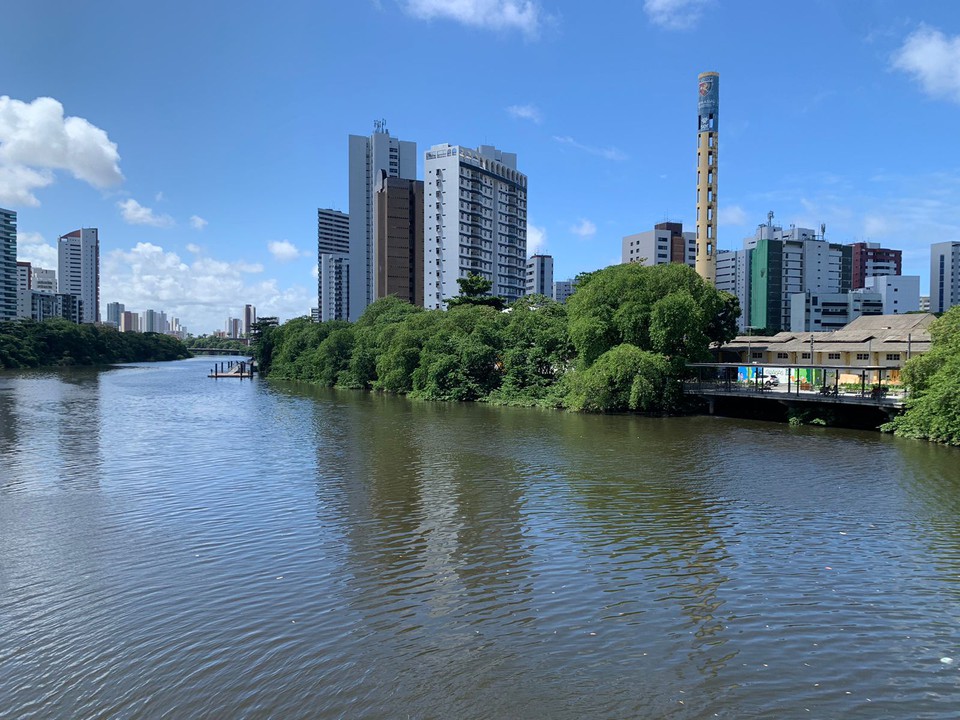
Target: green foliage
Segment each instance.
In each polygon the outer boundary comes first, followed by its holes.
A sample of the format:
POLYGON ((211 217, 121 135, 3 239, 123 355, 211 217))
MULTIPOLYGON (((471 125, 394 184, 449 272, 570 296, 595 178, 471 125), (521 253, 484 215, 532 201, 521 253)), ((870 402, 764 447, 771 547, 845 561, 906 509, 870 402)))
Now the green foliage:
POLYGON ((710 343, 725 342, 735 337, 739 307, 734 298, 711 287, 686 265, 670 264, 648 267, 634 263, 609 267, 582 278, 576 292, 567 302, 570 321, 570 337, 582 363, 587 368, 609 349, 623 343, 629 343, 641 349, 666 354, 679 365, 685 360, 705 359, 710 343))
POLYGON ((571 389, 566 403, 570 409, 591 412, 602 412, 636 410, 647 412, 675 410, 678 406, 680 396, 668 359, 664 356, 642 350, 634 345, 624 343, 605 352, 589 367, 576 370, 571 376, 571 389))
POLYGON ((739 310, 735 299, 708 286, 688 267, 675 265, 648 267, 617 266, 578 276, 578 289, 566 307, 543 296, 526 296, 501 313, 502 299, 489 297, 490 282, 475 274, 460 279, 461 295, 449 302, 449 311, 422 310, 392 296, 374 302, 355 324, 339 322, 315 323, 300 317, 281 326, 256 328, 254 349, 262 374, 279 378, 405 394, 428 400, 477 400, 508 404, 551 406, 598 412, 629 410, 651 412, 676 411, 681 405, 679 378, 686 360, 704 358, 709 343, 732 338, 739 310))
POLYGON ((90 324, 78 324, 59 318, 38 323, 31 320, 19 320, 0 323, 0 368, 22 368, 47 366, 100 365, 124 362, 159 361, 180 359, 190 357, 190 353, 180 341, 174 337, 152 333, 119 333, 115 328, 90 324))
POLYGON ((448 299, 447 304, 449 308, 465 305, 482 305, 491 307, 497 310, 501 310, 506 306, 503 297, 489 295, 493 282, 477 274, 471 273, 466 276, 457 280, 461 294, 456 297, 448 299))
POLYGON ((903 380, 910 392, 904 413, 882 427, 884 431, 894 432, 900 436, 918 438, 951 445, 960 445, 960 306, 955 306, 934 322, 930 329, 932 341, 930 352, 909 360, 904 367, 903 380))
POLYGON ((200 335, 202 336, 190 337, 184 341, 184 345, 189 348, 203 348, 247 351, 248 347, 244 342, 236 339, 222 337, 214 335, 200 335))

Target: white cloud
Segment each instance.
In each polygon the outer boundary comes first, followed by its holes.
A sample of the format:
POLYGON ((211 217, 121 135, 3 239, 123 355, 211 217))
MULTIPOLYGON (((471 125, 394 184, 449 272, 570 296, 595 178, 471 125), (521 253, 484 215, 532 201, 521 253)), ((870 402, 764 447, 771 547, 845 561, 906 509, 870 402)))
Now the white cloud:
POLYGON ((155 194, 155 202, 162 202, 164 199, 164 194, 161 190, 155 194))
POLYGON ((586 218, 582 219, 576 224, 570 228, 570 232, 571 232, 583 238, 587 238, 595 235, 597 229, 595 224, 586 218))
POLYGON ((882 237, 891 235, 897 230, 897 223, 889 218, 878 215, 867 215, 864 219, 863 232, 867 239, 882 237))
POLYGON ((186 246, 187 251, 195 255, 202 254, 203 248, 197 245, 189 242, 186 246))
POLYGON ((190 218, 190 223, 193 228, 198 230, 202 230, 208 223, 205 219, 201 217, 193 214, 190 218))
POLYGON ((423 20, 443 19, 452 20, 468 26, 494 30, 518 30, 532 38, 537 36, 544 18, 538 3, 528 0, 406 0, 405 7, 408 14, 423 20))
POLYGON ((268 242, 268 249, 275 259, 281 262, 288 262, 294 260, 302 255, 301 251, 295 246, 287 240, 273 241, 268 242))
POLYGON ((515 118, 529 120, 537 124, 542 123, 542 115, 539 109, 535 106, 531 104, 525 105, 513 105, 506 108, 507 113, 515 118))
POLYGON ((613 161, 622 161, 628 158, 622 151, 614 147, 602 148, 583 144, 578 142, 573 138, 569 136, 553 136, 554 141, 580 150, 613 161))
POLYGON ((311 271, 312 275, 314 279, 318 279, 319 277, 319 266, 315 264, 312 268, 311 271))
POLYGON ((643 9, 652 23, 669 30, 684 30, 691 29, 699 20, 709 0, 645 0, 643 9))
POLYGON ((58 251, 56 247, 47 243, 40 233, 32 232, 17 231, 17 260, 29 262, 34 266, 54 270, 58 270, 58 251))
POLYGON ((720 206, 718 210, 718 224, 721 226, 741 226, 746 224, 747 220, 747 214, 739 205, 728 205, 724 206, 720 206))
POLYGON ((528 257, 543 251, 545 249, 547 240, 547 233, 545 228, 541 226, 532 225, 528 220, 526 233, 527 241, 526 248, 528 257))
POLYGON ((53 98, 42 97, 27 103, 0 95, 0 202, 9 205, 38 206, 39 202, 33 192, 54 182, 54 170, 66 170, 76 178, 99 188, 115 186, 124 180, 118 165, 120 159, 116 144, 111 141, 105 131, 78 117, 65 117, 62 104, 53 98))
POLYGON ((960 103, 960 35, 948 37, 938 30, 923 26, 907 37, 903 45, 894 55, 892 61, 893 67, 910 75, 917 81, 928 95, 960 103))
POLYGON ((132 198, 116 203, 125 222, 135 225, 146 225, 156 227, 171 227, 175 225, 173 218, 165 214, 155 214, 151 208, 145 207, 132 198))
POLYGON ((276 279, 254 279, 265 270, 260 264, 237 261, 226 262, 203 256, 186 261, 177 254, 150 243, 140 243, 128 250, 112 250, 102 257, 102 302, 123 302, 130 311, 140 311, 152 308, 179 318, 195 335, 221 328, 227 316, 236 317, 245 303, 255 304, 261 316, 275 315, 285 319, 309 313, 312 306, 316 304, 316 289, 296 286, 281 289, 276 279))

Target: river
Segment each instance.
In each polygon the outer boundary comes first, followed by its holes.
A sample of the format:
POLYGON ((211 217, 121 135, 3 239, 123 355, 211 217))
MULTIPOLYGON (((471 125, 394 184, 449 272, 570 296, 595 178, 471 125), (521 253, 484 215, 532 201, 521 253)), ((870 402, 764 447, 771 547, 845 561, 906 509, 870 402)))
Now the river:
POLYGON ((211 358, 110 369, 0 373, 0 718, 956 718, 960 699, 960 451, 878 434, 708 417, 584 416, 551 411, 415 402, 400 398, 261 381, 206 378, 211 358))

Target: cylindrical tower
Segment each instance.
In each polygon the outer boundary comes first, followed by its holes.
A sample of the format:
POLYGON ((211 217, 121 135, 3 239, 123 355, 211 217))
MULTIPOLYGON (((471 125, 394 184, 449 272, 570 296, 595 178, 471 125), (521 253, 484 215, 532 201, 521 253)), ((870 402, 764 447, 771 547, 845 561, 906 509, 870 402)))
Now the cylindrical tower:
POLYGON ((696 246, 696 271, 705 280, 712 284, 716 282, 716 262, 718 159, 719 81, 719 72, 703 72, 698 77, 698 122, 697 177, 696 246))

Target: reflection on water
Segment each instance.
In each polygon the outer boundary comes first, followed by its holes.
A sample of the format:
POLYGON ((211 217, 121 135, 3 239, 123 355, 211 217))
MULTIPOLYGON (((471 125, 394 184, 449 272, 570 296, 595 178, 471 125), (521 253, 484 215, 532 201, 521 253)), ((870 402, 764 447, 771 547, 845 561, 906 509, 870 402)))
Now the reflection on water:
POLYGON ((716 418, 591 417, 536 410, 414 402, 405 399, 276 383, 208 380, 205 359, 111 370, 1 374, 0 397, 0 717, 569 718, 671 717, 845 717, 954 717, 960 658, 955 630, 960 614, 959 452, 868 433, 779 426, 716 418))

